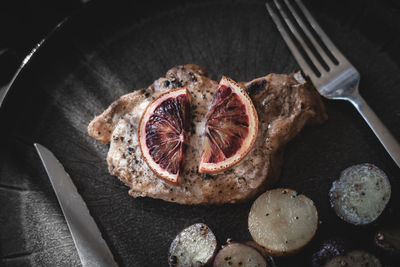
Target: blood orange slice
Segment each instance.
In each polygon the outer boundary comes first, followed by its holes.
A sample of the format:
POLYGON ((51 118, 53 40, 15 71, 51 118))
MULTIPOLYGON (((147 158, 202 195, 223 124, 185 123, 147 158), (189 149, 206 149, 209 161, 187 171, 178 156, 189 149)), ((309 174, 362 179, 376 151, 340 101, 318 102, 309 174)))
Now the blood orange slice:
POLYGON ((184 152, 188 138, 190 123, 190 94, 186 88, 180 88, 175 90, 169 91, 161 95, 150 103, 145 110, 140 120, 138 130, 138 138, 142 156, 152 171, 160 178, 171 184, 175 185, 179 184, 179 179, 184 163, 184 152))
POLYGON ((256 110, 250 98, 245 91, 234 81, 226 77, 222 77, 208 113, 206 119, 202 157, 199 169, 199 173, 215 173, 223 171, 233 166, 239 162, 246 156, 253 146, 257 136, 258 128, 258 118, 256 110))

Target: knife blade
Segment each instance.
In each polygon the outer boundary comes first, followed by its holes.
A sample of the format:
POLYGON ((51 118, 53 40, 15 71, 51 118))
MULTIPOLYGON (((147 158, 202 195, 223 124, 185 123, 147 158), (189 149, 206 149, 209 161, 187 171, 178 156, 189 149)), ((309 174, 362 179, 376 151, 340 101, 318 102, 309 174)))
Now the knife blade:
POLYGON ((86 204, 78 192, 74 184, 69 175, 61 164, 50 150, 39 144, 35 143, 34 145, 37 151, 47 173, 60 205, 75 244, 80 259, 84 267, 104 266, 111 267, 118 266, 116 263, 110 250, 103 238, 100 231, 90 213, 86 204))

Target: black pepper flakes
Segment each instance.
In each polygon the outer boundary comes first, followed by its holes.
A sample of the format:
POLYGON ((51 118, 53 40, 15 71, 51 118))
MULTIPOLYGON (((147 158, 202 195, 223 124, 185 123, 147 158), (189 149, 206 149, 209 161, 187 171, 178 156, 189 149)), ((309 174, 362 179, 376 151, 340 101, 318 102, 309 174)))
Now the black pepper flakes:
POLYGON ((201 226, 200 231, 201 229, 201 233, 203 236, 207 234, 208 232, 208 231, 207 227, 203 226, 201 226))
MULTIPOLYGON (((213 179, 215 178, 211 175, 207 174, 201 174, 202 179, 205 180, 213 179)), ((195 172, 198 173, 198 170, 195 172)))
POLYGON ((134 150, 133 147, 129 147, 127 148, 129 152, 130 150, 132 152, 134 150))
POLYGON ((189 72, 190 77, 190 81, 193 82, 197 81, 197 79, 193 73, 191 72, 189 72))
POLYGON ((178 88, 183 86, 182 82, 184 81, 180 80, 182 81, 178 81, 175 79, 171 81, 174 88, 178 88))

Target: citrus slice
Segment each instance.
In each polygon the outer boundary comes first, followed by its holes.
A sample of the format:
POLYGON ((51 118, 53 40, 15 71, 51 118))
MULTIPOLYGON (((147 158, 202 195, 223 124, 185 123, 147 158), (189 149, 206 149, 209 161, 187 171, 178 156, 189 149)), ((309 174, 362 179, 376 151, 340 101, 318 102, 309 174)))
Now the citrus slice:
POLYGON ((173 185, 178 185, 180 176, 184 165, 184 152, 188 139, 190 123, 190 94, 186 88, 181 88, 169 91, 161 95, 150 103, 146 108, 140 120, 138 130, 138 138, 141 151, 143 157, 150 169, 160 178, 173 185))
POLYGON ((253 146, 257 136, 258 128, 258 118, 256 110, 250 98, 242 87, 232 80, 223 76, 216 91, 209 111, 206 118, 203 149, 199 171, 201 173, 214 173, 221 172, 233 166, 241 161, 246 156, 253 146))

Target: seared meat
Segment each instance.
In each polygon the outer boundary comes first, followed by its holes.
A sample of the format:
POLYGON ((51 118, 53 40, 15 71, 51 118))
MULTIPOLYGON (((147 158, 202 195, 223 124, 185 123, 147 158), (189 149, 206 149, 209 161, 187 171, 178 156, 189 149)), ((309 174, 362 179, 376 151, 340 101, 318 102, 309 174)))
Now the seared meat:
POLYGON ((219 83, 209 79, 206 75, 205 70, 196 65, 189 64, 172 68, 167 72, 166 77, 160 78, 146 89, 137 90, 118 99, 100 115, 93 119, 88 128, 89 135, 105 144, 110 143, 110 147, 107 158, 110 173, 116 176, 130 188, 129 194, 134 197, 150 197, 183 204, 210 204, 233 203, 246 200, 253 197, 275 183, 279 175, 282 159, 284 145, 300 132, 306 124, 323 123, 327 118, 324 106, 318 94, 303 78, 300 73, 287 75, 281 74, 272 74, 241 84, 247 90, 255 105, 259 116, 259 127, 257 139, 253 148, 247 156, 238 164, 225 172, 213 175, 197 173, 202 150, 202 135, 204 131, 205 115, 219 83), (141 156, 137 138, 137 126, 142 113, 151 100, 166 90, 186 86, 192 95, 192 130, 186 154, 186 161, 180 186, 172 186, 162 181, 150 170, 141 156))

